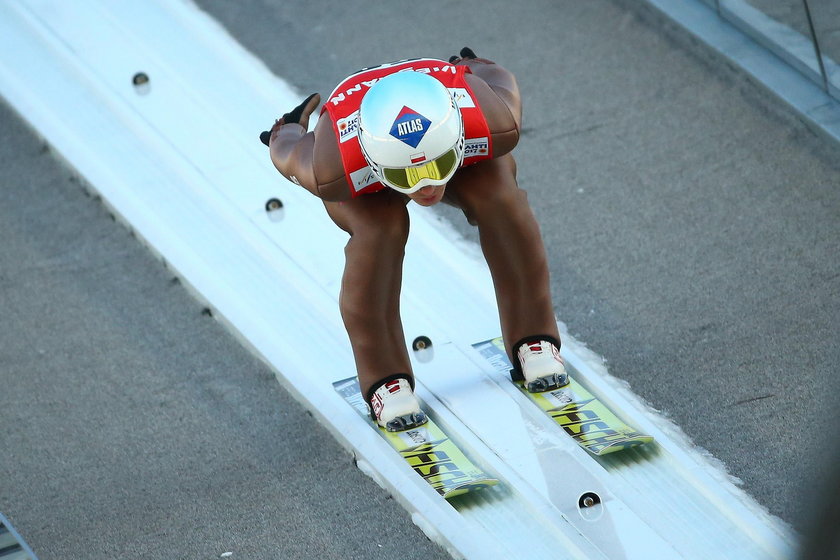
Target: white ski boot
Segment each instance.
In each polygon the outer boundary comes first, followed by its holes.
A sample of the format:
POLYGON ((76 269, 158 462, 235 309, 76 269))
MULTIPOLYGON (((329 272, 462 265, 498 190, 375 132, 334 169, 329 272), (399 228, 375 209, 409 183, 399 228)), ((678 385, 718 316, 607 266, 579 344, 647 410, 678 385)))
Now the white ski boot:
POLYGON ((393 376, 388 378, 370 394, 369 406, 372 419, 379 425, 389 431, 401 431, 416 427, 426 423, 428 419, 426 415, 420 408, 420 404, 413 392, 411 384, 405 376, 393 376))
POLYGON ((569 383, 569 378, 559 352, 560 342, 551 336, 541 335, 520 340, 513 348, 519 367, 514 369, 511 373, 515 380, 522 380, 527 390, 532 393, 543 392, 561 387, 569 383))

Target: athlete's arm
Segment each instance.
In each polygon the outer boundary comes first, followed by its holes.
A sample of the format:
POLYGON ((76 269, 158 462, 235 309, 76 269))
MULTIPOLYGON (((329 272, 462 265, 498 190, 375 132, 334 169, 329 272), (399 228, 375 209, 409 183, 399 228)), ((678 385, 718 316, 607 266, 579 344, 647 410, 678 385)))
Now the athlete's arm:
POLYGON ((349 191, 347 187, 339 152, 329 120, 326 114, 319 120, 314 132, 307 132, 309 118, 320 102, 320 96, 314 93, 292 112, 285 115, 272 127, 268 141, 271 159, 278 171, 288 179, 300 185, 319 198, 329 201, 340 201, 349 198, 349 191))
POLYGON ((314 144, 314 133, 307 133, 300 124, 290 123, 272 129, 269 147, 271 159, 274 165, 281 174, 288 179, 304 187, 313 194, 318 195, 316 182, 312 165, 312 155, 314 144))
POLYGON ((507 107, 511 114, 517 129, 521 128, 521 117, 522 111, 520 94, 517 82, 513 74, 502 66, 485 59, 475 59, 473 60, 464 60, 462 64, 468 65, 473 75, 482 79, 507 107))
POLYGON ((452 60, 453 64, 469 66, 471 74, 465 75, 475 94, 488 122, 493 139, 493 157, 498 157, 512 150, 518 142, 521 126, 522 106, 518 84, 513 74, 503 67, 487 59, 479 58, 468 47, 461 50, 461 58, 452 60))

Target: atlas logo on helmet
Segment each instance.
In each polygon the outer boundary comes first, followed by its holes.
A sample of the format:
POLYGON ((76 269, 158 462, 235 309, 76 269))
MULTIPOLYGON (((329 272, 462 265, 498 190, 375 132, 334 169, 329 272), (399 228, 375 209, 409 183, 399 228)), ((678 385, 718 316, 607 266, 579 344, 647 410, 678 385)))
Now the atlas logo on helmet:
POLYGON ((415 149, 422 139, 431 123, 431 121, 405 105, 398 115, 393 124, 390 131, 390 135, 405 143, 415 149))

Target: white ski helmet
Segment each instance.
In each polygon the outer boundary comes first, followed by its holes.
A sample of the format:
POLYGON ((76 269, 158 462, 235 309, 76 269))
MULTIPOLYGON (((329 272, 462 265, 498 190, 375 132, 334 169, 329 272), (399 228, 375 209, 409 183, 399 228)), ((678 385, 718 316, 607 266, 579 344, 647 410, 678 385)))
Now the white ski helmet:
POLYGON ((383 184, 405 194, 410 194, 428 185, 445 185, 462 163, 464 150, 464 134, 461 114, 451 94, 441 82, 425 73, 410 71, 401 71, 382 78, 371 87, 362 100, 359 115, 359 142, 364 156, 372 171, 383 184))

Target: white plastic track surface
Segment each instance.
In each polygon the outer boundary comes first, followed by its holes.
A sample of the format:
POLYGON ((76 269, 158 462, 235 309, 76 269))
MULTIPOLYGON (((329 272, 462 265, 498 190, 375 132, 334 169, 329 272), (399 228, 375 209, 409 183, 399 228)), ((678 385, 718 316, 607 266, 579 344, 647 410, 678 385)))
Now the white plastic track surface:
POLYGON ((6 0, 0 8, 0 93, 96 191, 121 219, 191 287, 237 335, 273 366, 279 380, 357 457, 359 466, 401 502, 416 524, 454 556, 479 559, 516 557, 525 549, 531 558, 789 558, 795 545, 793 534, 740 491, 714 462, 690 445, 677 429, 640 403, 627 388, 608 375, 600 360, 566 335, 564 355, 583 383, 657 443, 596 460, 577 446, 472 350, 471 344, 500 335, 491 279, 477 252, 451 242, 455 235, 430 213, 414 207, 402 303, 407 336, 427 335, 435 342, 433 359, 416 364, 420 397, 440 425, 447 427, 475 461, 503 482, 448 504, 408 468, 364 420, 334 392, 331 382, 354 375, 353 360, 337 307, 346 236, 330 223, 319 201, 277 174, 256 135, 280 112, 303 99, 195 6, 185 1, 6 0), (581 511, 577 501, 586 491, 600 494, 602 505, 581 511), (277 197, 284 203, 282 213, 266 213, 266 200, 277 197), (132 77, 141 70, 151 79, 144 89, 133 86, 132 77), (424 290, 429 284, 447 289, 424 290))

